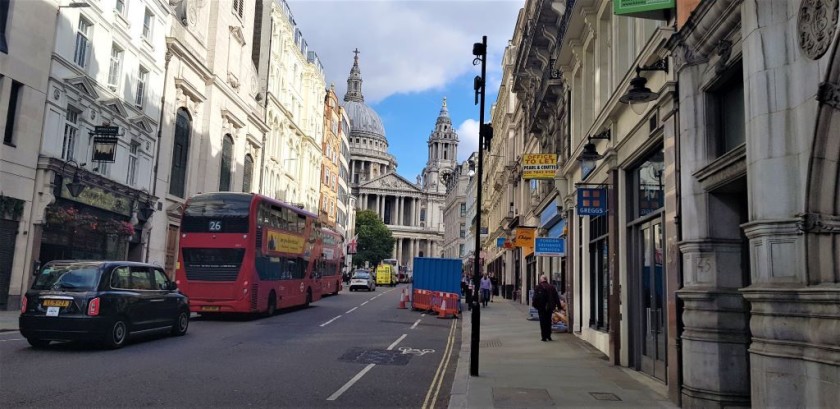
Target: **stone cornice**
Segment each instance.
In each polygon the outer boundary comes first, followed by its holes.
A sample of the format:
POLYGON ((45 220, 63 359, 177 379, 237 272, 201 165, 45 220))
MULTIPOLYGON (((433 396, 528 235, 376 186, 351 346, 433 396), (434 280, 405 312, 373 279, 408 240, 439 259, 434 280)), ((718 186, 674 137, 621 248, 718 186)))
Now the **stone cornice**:
POLYGON ((686 47, 695 51, 696 55, 708 57, 719 42, 729 35, 730 31, 740 23, 741 17, 741 5, 744 0, 730 0, 726 1, 701 1, 697 8, 692 12, 689 18, 679 32, 680 36, 686 47))
POLYGON ((176 37, 166 37, 167 50, 177 56, 202 78, 206 83, 212 79, 213 75, 212 71, 207 66, 204 60, 199 57, 176 37))

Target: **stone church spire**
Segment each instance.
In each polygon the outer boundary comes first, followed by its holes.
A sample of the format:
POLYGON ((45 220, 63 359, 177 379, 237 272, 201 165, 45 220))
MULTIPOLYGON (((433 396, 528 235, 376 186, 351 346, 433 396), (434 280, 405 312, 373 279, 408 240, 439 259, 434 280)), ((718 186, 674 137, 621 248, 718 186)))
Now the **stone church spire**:
POLYGON ((452 122, 448 111, 446 98, 444 96, 441 109, 434 128, 427 141, 428 149, 428 156, 427 165, 424 170, 423 174, 423 178, 429 188, 433 188, 432 191, 445 192, 445 187, 442 183, 438 183, 441 174, 450 173, 457 165, 457 158, 458 136, 452 126, 452 122))
POLYGON ((351 69, 350 74, 347 80, 347 90, 343 100, 346 101, 364 102, 364 98, 362 92, 362 80, 358 62, 359 62, 359 55, 360 52, 357 48, 354 52, 354 63, 351 69))

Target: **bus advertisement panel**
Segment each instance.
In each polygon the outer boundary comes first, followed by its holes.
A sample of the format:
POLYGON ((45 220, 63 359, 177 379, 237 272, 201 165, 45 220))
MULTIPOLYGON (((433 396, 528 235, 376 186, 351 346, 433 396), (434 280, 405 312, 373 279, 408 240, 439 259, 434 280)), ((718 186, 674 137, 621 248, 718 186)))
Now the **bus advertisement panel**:
POLYGON ((190 298, 191 311, 201 313, 274 313, 276 309, 308 304, 321 298, 324 286, 321 276, 327 269, 323 254, 323 231, 315 214, 258 194, 221 192, 196 195, 188 200, 182 216, 176 279, 179 289, 190 298))

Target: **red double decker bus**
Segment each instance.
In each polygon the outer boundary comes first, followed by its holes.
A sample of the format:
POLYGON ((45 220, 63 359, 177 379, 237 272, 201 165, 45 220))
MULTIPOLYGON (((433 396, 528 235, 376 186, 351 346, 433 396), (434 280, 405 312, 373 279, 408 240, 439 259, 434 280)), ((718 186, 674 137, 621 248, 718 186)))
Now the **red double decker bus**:
POLYGON ((273 314, 277 309, 309 304, 320 299, 325 288, 337 290, 324 282, 324 275, 329 278, 331 261, 343 257, 341 252, 324 246, 324 237, 329 236, 326 242, 341 241, 333 237, 334 233, 321 227, 316 215, 296 207, 258 194, 220 192, 196 195, 188 200, 182 216, 176 279, 179 289, 190 298, 190 311, 207 314, 218 313, 260 313, 273 314))
POLYGON ((322 228, 322 238, 323 244, 321 269, 320 274, 322 286, 322 294, 331 294, 336 295, 342 290, 342 269, 345 261, 344 254, 344 246, 342 237, 337 233, 327 228, 322 228))

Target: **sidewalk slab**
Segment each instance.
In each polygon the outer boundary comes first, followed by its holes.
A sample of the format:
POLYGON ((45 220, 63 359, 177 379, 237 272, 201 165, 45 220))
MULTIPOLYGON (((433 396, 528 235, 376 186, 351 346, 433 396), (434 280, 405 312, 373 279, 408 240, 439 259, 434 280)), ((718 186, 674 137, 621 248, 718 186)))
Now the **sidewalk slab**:
POLYGON ((527 306, 508 300, 496 298, 488 307, 481 309, 478 377, 470 376, 470 352, 472 321, 472 313, 464 308, 462 326, 462 343, 449 403, 449 409, 478 408, 540 408, 549 407, 624 408, 677 408, 656 387, 656 381, 642 381, 643 374, 611 364, 600 351, 569 333, 553 333, 553 341, 540 342, 539 322, 526 320, 528 310, 527 306))
POLYGON ((17 310, 0 310, 0 332, 13 331, 18 331, 19 320, 20 312, 17 310))

